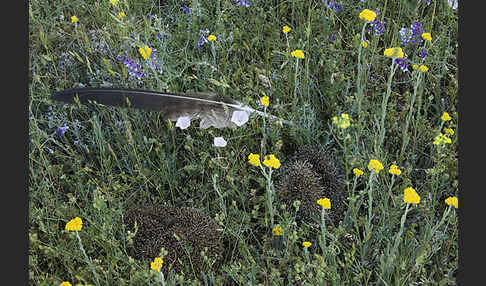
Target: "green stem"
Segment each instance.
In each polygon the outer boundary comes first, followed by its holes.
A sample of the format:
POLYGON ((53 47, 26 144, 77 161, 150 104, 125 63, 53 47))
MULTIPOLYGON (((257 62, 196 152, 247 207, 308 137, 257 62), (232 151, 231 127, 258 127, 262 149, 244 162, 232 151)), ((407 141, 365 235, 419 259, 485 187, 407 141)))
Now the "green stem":
POLYGON ((99 280, 94 266, 91 260, 86 253, 82 244, 82 242, 78 232, 76 230, 75 234, 77 238, 79 245, 81 251, 85 259, 85 260, 89 267, 95 279, 95 282, 97 286, 101 285, 99 282, 99 280))
POLYGON ((404 129, 402 131, 402 145, 399 158, 402 160, 402 157, 407 146, 409 141, 408 130, 410 122, 413 112, 413 108, 418 91, 418 88, 421 82, 422 77, 422 73, 420 71, 418 75, 417 81, 414 87, 414 92, 411 99, 409 110, 406 120, 404 129))
POLYGON ((391 89, 392 79, 397 67, 395 64, 395 58, 393 58, 392 61, 391 68, 389 76, 387 83, 387 90, 385 95, 383 98, 381 106, 381 114, 380 129, 379 134, 378 143, 376 147, 378 152, 377 153, 377 154, 382 155, 382 147, 385 135, 385 121, 387 110, 387 104, 391 93, 391 89))
POLYGON ((358 69, 356 87, 357 85, 357 105, 358 123, 360 123, 361 117, 361 104, 363 95, 364 85, 362 81, 363 70, 361 62, 362 47, 362 43, 364 40, 365 30, 367 22, 364 23, 361 34, 361 39, 358 50, 358 69))

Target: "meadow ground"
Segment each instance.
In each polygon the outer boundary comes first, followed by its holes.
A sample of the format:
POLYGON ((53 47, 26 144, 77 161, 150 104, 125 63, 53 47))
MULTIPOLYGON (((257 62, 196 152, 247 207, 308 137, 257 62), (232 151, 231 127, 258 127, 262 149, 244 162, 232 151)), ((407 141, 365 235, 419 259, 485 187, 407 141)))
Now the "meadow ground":
POLYGON ((458 228, 457 209, 458 186, 457 147, 457 12, 450 0, 342 1, 109 0, 63 1, 31 0, 29 6, 29 279, 30 285, 144 285, 454 285, 458 262, 458 228), (83 86, 133 88, 172 92, 212 92, 231 97, 259 110, 290 121, 291 125, 255 115, 239 128, 199 129, 197 120, 184 130, 154 112, 94 105, 71 105, 53 102, 48 96, 60 90, 83 86), (214 137, 223 137, 227 142, 226 147, 214 147, 214 137))

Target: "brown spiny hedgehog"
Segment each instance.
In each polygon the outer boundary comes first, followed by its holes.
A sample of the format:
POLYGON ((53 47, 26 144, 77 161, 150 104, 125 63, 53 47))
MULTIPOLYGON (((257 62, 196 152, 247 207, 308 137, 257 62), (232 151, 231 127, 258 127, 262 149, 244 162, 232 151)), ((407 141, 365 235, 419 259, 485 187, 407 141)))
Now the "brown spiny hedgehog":
POLYGON ((137 227, 137 231, 133 241, 133 246, 130 253, 135 257, 143 259, 152 260, 159 255, 162 247, 169 253, 163 258, 164 262, 162 269, 165 273, 173 269, 177 272, 185 271, 183 273, 198 276, 201 271, 205 271, 209 269, 208 265, 201 254, 207 248, 205 255, 216 263, 212 264, 213 269, 221 263, 223 250, 217 223, 207 215, 202 212, 192 208, 188 208, 170 207, 162 205, 141 205, 128 211, 125 217, 124 223, 129 231, 134 231, 136 221, 137 227), (180 238, 179 240, 174 236, 176 235, 180 238))
POLYGON ((312 221, 313 216, 320 218, 321 208, 317 203, 317 200, 324 197, 330 198, 331 203, 331 209, 327 211, 330 219, 333 224, 337 225, 342 218, 346 210, 346 206, 345 202, 347 197, 346 190, 344 186, 344 173, 328 150, 319 146, 308 146, 300 149, 289 159, 284 162, 277 172, 275 179, 275 190, 278 197, 290 207, 295 200, 301 201, 299 213, 299 217, 307 221, 312 221))

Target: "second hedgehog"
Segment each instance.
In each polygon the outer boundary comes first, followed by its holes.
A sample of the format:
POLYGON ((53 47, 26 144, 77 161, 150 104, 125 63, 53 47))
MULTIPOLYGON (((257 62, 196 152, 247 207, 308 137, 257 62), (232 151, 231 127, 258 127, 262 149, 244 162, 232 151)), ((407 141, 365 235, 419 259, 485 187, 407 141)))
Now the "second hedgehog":
POLYGON ((275 178, 275 190, 276 194, 282 202, 290 206, 297 200, 301 202, 298 214, 299 218, 309 222, 313 221, 313 217, 320 218, 321 207, 317 204, 317 200, 321 198, 326 197, 330 199, 332 207, 328 212, 330 221, 336 226, 342 218, 346 210, 346 206, 345 201, 347 197, 346 191, 344 187, 344 173, 341 167, 338 165, 330 152, 321 146, 309 146, 300 149, 289 159, 284 162, 278 171, 275 178))

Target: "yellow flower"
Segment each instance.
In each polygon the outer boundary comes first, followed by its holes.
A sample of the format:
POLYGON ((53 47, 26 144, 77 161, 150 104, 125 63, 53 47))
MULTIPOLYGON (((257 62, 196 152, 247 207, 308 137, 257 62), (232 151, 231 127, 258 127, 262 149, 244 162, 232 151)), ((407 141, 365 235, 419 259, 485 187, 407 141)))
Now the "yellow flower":
POLYGON ((214 35, 212 34, 210 35, 209 35, 207 39, 210 41, 214 41, 218 38, 214 35))
POLYGON ((80 231, 82 228, 82 219, 79 217, 75 217, 75 218, 69 221, 65 226, 65 230, 72 231, 80 231))
POLYGON ((118 19, 120 19, 126 16, 124 12, 119 12, 117 15, 118 19))
POLYGON ((282 228, 278 225, 276 225, 272 230, 273 235, 278 236, 282 236, 283 234, 282 228))
POLYGON ((260 101, 264 106, 268 107, 269 105, 269 97, 267 96, 265 96, 261 98, 260 101))
POLYGON ((420 65, 419 70, 423 72, 426 72, 430 69, 425 65, 420 65))
POLYGON ((259 165, 260 167, 260 155, 251 153, 250 154, 248 157, 250 165, 251 164, 258 167, 259 165))
POLYGON ((72 286, 72 284, 70 282, 66 281, 62 282, 59 286, 72 286))
POLYGON ((413 69, 417 69, 418 67, 418 65, 417 64, 413 64, 412 67, 413 69))
POLYGON ((456 197, 447 197, 449 198, 445 199, 445 203, 449 205, 454 206, 457 210, 458 206, 458 198, 456 197))
POLYGON ((283 33, 287 34, 291 29, 289 26, 286 25, 282 27, 284 28, 282 29, 283 33))
POLYGON ((422 33, 422 35, 421 35, 424 40, 431 41, 432 39, 431 34, 429 33, 422 33))
POLYGON ((361 44, 363 48, 367 48, 368 46, 368 41, 367 40, 363 40, 361 44))
POLYGON ((417 193, 414 188, 410 187, 409 187, 404 190, 404 199, 403 199, 405 203, 418 204, 420 203, 420 197, 417 193))
POLYGON ((365 173, 361 170, 357 168, 355 168, 354 167, 353 172, 356 176, 357 177, 358 177, 364 174, 365 173))
POLYGON ((392 164, 389 169, 389 173, 393 174, 398 176, 399 175, 401 174, 401 170, 399 169, 397 165, 393 164, 392 164))
POLYGON ((330 209, 331 207, 331 203, 329 198, 322 198, 318 200, 317 199, 317 203, 323 207, 325 209, 330 209))
POLYGON ((299 49, 295 50, 291 52, 291 56, 298 58, 304 59, 303 58, 305 57, 303 51, 299 49))
POLYGON ((452 142, 452 140, 448 137, 445 135, 441 133, 441 134, 435 137, 433 143, 435 145, 439 145, 443 143, 447 144, 451 144, 452 142))
POLYGON ((368 165, 368 168, 370 171, 375 170, 378 175, 379 171, 383 169, 384 168, 381 162, 375 159, 371 159, 368 165))
POLYGON ((307 248, 311 246, 312 244, 312 243, 308 241, 304 241, 302 244, 304 248, 307 248))
POLYGON ((348 114, 344 113, 340 115, 340 118, 339 118, 336 116, 335 115, 332 119, 334 124, 338 125, 339 128, 344 129, 345 129, 350 126, 350 119, 348 114))
POLYGON ((157 272, 160 271, 161 268, 163 264, 163 259, 160 257, 156 257, 152 263, 151 261, 151 269, 157 271, 157 272))
POLYGON ((265 155, 263 164, 268 167, 272 167, 276 169, 278 169, 280 166, 281 165, 279 160, 272 154, 268 155, 270 156, 266 156, 265 155))
POLYGON ((447 128, 443 130, 446 132, 444 133, 447 133, 451 135, 454 135, 455 132, 454 131, 452 128, 447 128))
POLYGON ((116 6, 118 4, 119 0, 109 0, 110 3, 114 6, 116 6))
POLYGON ((399 47, 393 47, 395 48, 391 48, 385 49, 384 54, 386 56, 394 58, 403 58, 404 54, 401 48, 399 47))
POLYGON ((139 48, 139 52, 142 56, 144 59, 148 59, 150 57, 152 50, 152 48, 151 48, 147 45, 146 44, 144 48, 139 48))
POLYGON ((78 20, 77 16, 73 15, 71 18, 72 23, 74 23, 78 22, 78 20))
POLYGON ((363 19, 369 22, 370 22, 374 21, 376 17, 376 13, 373 11, 368 9, 364 9, 359 15, 360 19, 363 19))
POLYGON ((442 120, 445 121, 450 121, 451 119, 450 115, 446 112, 445 111, 441 117, 442 120))

